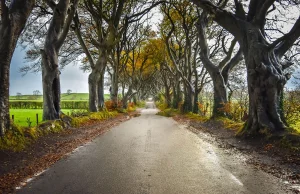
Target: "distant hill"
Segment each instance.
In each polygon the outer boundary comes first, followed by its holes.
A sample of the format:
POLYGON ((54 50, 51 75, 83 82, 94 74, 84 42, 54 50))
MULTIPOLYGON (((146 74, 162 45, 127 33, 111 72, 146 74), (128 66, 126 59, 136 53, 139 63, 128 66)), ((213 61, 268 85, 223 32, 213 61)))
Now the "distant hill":
MULTIPOLYGON (((87 101, 89 98, 89 94, 87 93, 72 93, 68 94, 66 93, 62 93, 61 96, 61 100, 64 101, 83 101, 87 101)), ((20 96, 10 96, 9 100, 13 101, 16 100, 29 100, 42 101, 43 99, 42 95, 22 95, 20 96)), ((109 98, 109 94, 105 94, 105 99, 108 100, 109 98)))

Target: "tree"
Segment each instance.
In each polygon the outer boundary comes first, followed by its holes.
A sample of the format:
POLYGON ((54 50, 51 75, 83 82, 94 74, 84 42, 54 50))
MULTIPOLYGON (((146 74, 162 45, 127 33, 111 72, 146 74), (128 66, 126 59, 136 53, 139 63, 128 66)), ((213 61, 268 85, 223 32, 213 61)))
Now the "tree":
MULTIPOLYGON (((200 55, 201 60, 205 68, 206 68, 212 79, 214 90, 214 99, 213 112, 212 117, 222 116, 226 116, 226 112, 224 111, 223 107, 228 101, 228 96, 227 92, 229 72, 231 71, 233 67, 237 65, 242 59, 242 51, 241 49, 232 57, 237 40, 233 39, 231 42, 226 41, 226 37, 228 34, 222 30, 220 32, 214 39, 215 40, 214 44, 217 46, 208 47, 208 39, 206 31, 208 24, 207 12, 203 12, 200 17, 198 21, 197 26, 198 34, 200 39, 199 44, 201 48, 200 55), (218 46, 222 47, 222 55, 224 52, 225 56, 221 59, 222 56, 215 56, 219 49, 218 46), (227 44, 231 45, 227 50, 226 45, 227 44), (221 58, 220 60, 217 59, 211 60, 211 58, 221 58), (216 66, 216 61, 219 61, 217 65, 216 66), (210 48, 212 48, 212 54, 210 48)), ((216 34, 217 29, 215 28, 210 31, 216 34)))
POLYGON ((21 99, 22 95, 20 92, 17 92, 16 95, 16 99, 19 99, 17 100, 21 99))
MULTIPOLYGON (((77 15, 74 20, 75 24, 74 29, 80 43, 86 56, 86 64, 89 64, 87 69, 91 71, 89 78, 89 111, 96 112, 104 107, 104 73, 109 61, 109 56, 114 55, 114 51, 119 44, 122 36, 130 23, 137 21, 141 18, 160 2, 150 3, 145 3, 145 1, 135 0, 124 1, 122 0, 115 1, 103 0, 96 1, 90 0, 84 0, 84 5, 83 9, 85 17, 80 17, 77 15), (82 21, 87 21, 84 23, 80 22, 82 21)), ((112 90, 114 100, 117 96, 116 94, 118 90, 113 86, 112 90)), ((113 77, 112 81, 117 79, 113 77)))
POLYGON ((263 128, 268 128, 274 133, 280 133, 286 128, 282 116, 282 110, 280 106, 280 100, 283 88, 290 76, 283 71, 289 66, 293 64, 281 60, 284 55, 294 44, 298 39, 300 35, 300 17, 297 18, 290 31, 277 38, 273 34, 273 39, 270 39, 271 34, 266 32, 266 28, 269 23, 267 18, 271 13, 275 13, 273 19, 279 16, 274 12, 285 4, 293 6, 297 6, 297 1, 283 1, 277 2, 274 0, 250 0, 245 10, 242 1, 234 0, 234 12, 229 11, 230 8, 226 1, 221 1, 216 5, 210 1, 206 0, 191 0, 199 7, 206 11, 212 16, 211 18, 228 31, 237 39, 242 49, 245 59, 247 70, 247 76, 249 96, 249 117, 244 127, 243 133, 251 135, 256 134, 263 128))
POLYGON ((178 104, 181 100, 181 84, 183 89, 184 99, 182 109, 183 112, 198 112, 198 95, 201 91, 204 85, 209 81, 206 77, 207 72, 197 58, 199 51, 199 47, 197 43, 199 41, 196 32, 195 23, 197 19, 196 16, 196 9, 190 5, 188 1, 183 0, 179 1, 172 1, 168 6, 166 5, 162 6, 162 10, 165 16, 161 25, 161 29, 166 45, 168 56, 171 62, 165 67, 173 74, 174 78, 173 95, 174 93, 173 102, 173 107, 177 109, 178 104))
POLYGON ((0 4, 1 10, 1 15, 0 38, 0 59, 1 57, 0 66, 0 136, 4 135, 6 130, 10 127, 9 102, 9 76, 11 59, 17 43, 19 37, 33 8, 35 1, 33 0, 17 0, 11 1, 1 0, 0 4))
POLYGON ((72 90, 70 89, 69 90, 68 88, 67 93, 69 96, 72 92, 72 90))
POLYGON ((79 0, 72 0, 72 4, 70 0, 61 0, 57 3, 51 0, 45 1, 52 10, 53 14, 51 22, 49 26, 47 34, 45 40, 44 47, 41 51, 42 59, 42 71, 43 93, 43 120, 50 120, 59 119, 60 111, 60 74, 58 60, 59 52, 66 38, 69 31, 70 25, 76 10, 77 6, 79 0), (69 13, 67 12, 70 7, 69 13))
POLYGON ((34 99, 37 99, 40 94, 41 96, 41 92, 39 90, 35 90, 34 89, 33 94, 34 99))

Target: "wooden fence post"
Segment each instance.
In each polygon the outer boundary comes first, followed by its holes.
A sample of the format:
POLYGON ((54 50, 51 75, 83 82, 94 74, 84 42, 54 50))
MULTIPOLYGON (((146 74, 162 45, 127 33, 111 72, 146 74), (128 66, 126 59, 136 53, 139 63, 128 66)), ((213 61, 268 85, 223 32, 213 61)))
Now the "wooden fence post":
POLYGON ((14 115, 12 115, 12 120, 14 123, 14 115))
POLYGON ((36 115, 36 123, 38 126, 38 112, 36 115))

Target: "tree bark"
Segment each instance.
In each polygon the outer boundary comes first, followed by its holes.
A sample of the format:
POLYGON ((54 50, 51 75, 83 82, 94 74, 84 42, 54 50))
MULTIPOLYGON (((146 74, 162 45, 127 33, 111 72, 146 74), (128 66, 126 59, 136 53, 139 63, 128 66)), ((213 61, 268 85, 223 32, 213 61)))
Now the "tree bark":
POLYGON ((103 110, 105 106, 104 101, 105 101, 104 96, 104 72, 103 72, 100 74, 100 78, 98 84, 98 108, 99 110, 103 110))
MULTIPOLYGON (((58 63, 57 59, 58 59, 56 52, 52 52, 53 54, 46 53, 44 50, 41 50, 42 54, 42 72, 43 94, 43 120, 52 120, 59 119, 60 111, 60 79, 58 65, 54 66, 53 64, 57 64, 58 63), (50 61, 55 61, 52 65, 50 61), (53 69, 49 68, 52 67, 53 69)), ((47 51, 48 53, 50 49, 48 47, 47 51)))
POLYGON ((89 111, 92 112, 98 112, 98 85, 100 81, 100 72, 96 70, 98 69, 93 68, 91 73, 90 73, 88 78, 89 90, 89 111))
POLYGON ((171 107, 171 100, 170 89, 168 85, 165 85, 165 97, 168 109, 169 108, 171 107))
POLYGON ((110 96, 111 94, 111 100, 113 104, 113 108, 117 108, 118 104, 118 80, 119 82, 118 75, 118 69, 117 71, 116 66, 114 69, 113 67, 114 71, 112 75, 111 86, 110 96))
POLYGON ((179 101, 180 103, 182 99, 181 96, 180 82, 181 81, 177 80, 176 79, 175 84, 173 87, 173 97, 172 106, 174 109, 178 109, 179 101))
POLYGON ((185 85, 184 94, 183 112, 184 113, 192 112, 193 110, 193 96, 194 92, 193 91, 190 87, 185 85))
POLYGON ((19 37, 33 8, 35 1, 31 0, 23 1, 25 0, 18 0, 12 1, 8 8, 5 2, 7 1, 1 0, 1 15, 0 38, 0 91, 0 136, 4 135, 6 130, 10 127, 9 102, 9 79, 10 65, 12 57, 19 37))
POLYGON ((212 117, 225 116, 227 116, 226 111, 224 111, 224 105, 228 102, 227 87, 227 83, 225 83, 224 79, 220 72, 215 72, 214 75, 211 75, 213 81, 214 93, 214 98, 213 113, 212 117))

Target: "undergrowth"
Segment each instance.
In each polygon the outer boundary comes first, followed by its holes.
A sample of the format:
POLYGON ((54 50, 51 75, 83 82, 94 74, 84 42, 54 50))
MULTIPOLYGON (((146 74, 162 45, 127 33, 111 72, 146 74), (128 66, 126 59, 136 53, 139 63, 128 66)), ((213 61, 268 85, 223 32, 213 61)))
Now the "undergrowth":
POLYGON ((12 123, 10 128, 3 137, 0 138, 0 150, 21 151, 37 139, 42 136, 46 135, 50 133, 58 133, 64 130, 63 124, 61 121, 57 120, 58 121, 49 122, 45 122, 35 127, 23 127, 12 123))
POLYGON ((84 124, 89 122, 90 121, 99 121, 104 120, 115 117, 118 113, 116 111, 112 112, 106 111, 108 110, 105 110, 101 112, 96 112, 90 113, 86 116, 77 117, 73 117, 71 122, 71 126, 74 127, 79 127, 84 124))
POLYGON ((180 112, 176 109, 169 108, 167 109, 161 110, 161 111, 156 114, 158 115, 168 117, 172 117, 179 113, 180 112))
POLYGON ((244 124, 244 122, 240 121, 240 122, 232 120, 228 118, 224 117, 219 117, 217 118, 216 119, 216 120, 221 122, 223 125, 225 129, 230 129, 236 131, 237 133, 243 128, 244 124))
POLYGON ((3 137, 0 137, 0 150, 7 150, 16 152, 21 151, 38 139, 39 137, 44 136, 48 134, 55 133, 59 133, 65 130, 65 129, 69 124, 73 127, 79 127, 91 121, 99 121, 108 119, 117 116, 118 112, 116 111, 110 112, 106 110, 105 111, 92 113, 85 112, 81 112, 73 113, 71 117, 62 114, 61 120, 50 121, 42 122, 38 126, 32 127, 25 127, 17 125, 13 123, 11 124, 11 128, 7 131, 3 137), (70 121, 67 125, 66 121, 70 121))

